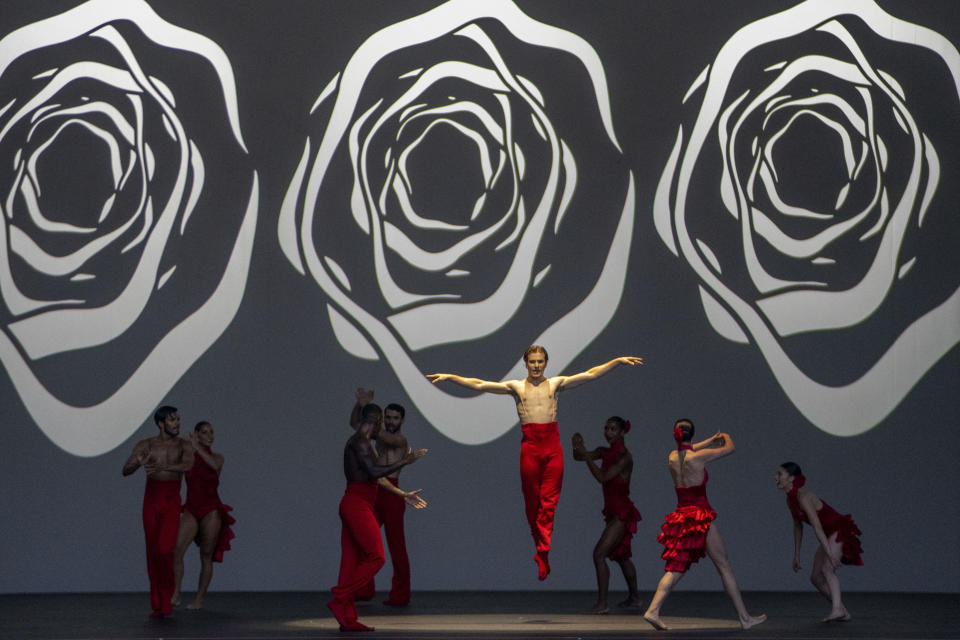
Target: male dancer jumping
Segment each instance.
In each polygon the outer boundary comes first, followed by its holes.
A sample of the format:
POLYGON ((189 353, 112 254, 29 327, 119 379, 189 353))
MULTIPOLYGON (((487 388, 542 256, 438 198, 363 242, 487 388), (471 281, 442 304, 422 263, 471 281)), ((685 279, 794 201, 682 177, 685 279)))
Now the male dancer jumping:
POLYGON ((130 475, 143 465, 147 478, 142 513, 146 544, 147 567, 150 584, 152 617, 161 617, 172 613, 171 598, 175 588, 174 571, 174 552, 180 521, 180 490, 182 473, 192 468, 194 460, 194 449, 187 440, 179 438, 180 417, 177 409, 171 406, 162 406, 155 412, 154 419, 159 429, 159 435, 138 442, 122 469, 122 476, 130 475))
MULTIPOLYGON (((407 503, 418 509, 426 507, 426 501, 419 496, 420 490, 405 492, 399 488, 400 468, 387 476, 378 480, 379 488, 374 509, 378 524, 383 527, 393 567, 392 586, 385 604, 389 606, 404 607, 408 605, 411 597, 409 560, 405 544, 404 516, 407 503)), ((401 431, 405 416, 405 408, 392 402, 385 407, 383 417, 383 429, 376 433, 377 464, 385 466, 401 460, 408 450, 408 441, 401 431)), ((360 426, 363 407, 373 401, 375 391, 359 388, 356 393, 356 402, 350 414, 350 424, 355 430, 360 426)), ((357 596, 357 600, 371 600, 375 595, 375 585, 372 579, 357 596)))
POLYGON ((374 403, 363 408, 361 423, 356 433, 349 438, 344 449, 344 472, 347 482, 346 490, 338 508, 342 524, 341 542, 342 552, 338 583, 332 590, 334 598, 326 604, 339 623, 341 631, 366 631, 374 629, 358 622, 355 604, 356 594, 363 589, 385 562, 383 547, 374 509, 378 488, 377 480, 420 458, 426 453, 426 449, 408 450, 402 459, 390 465, 377 465, 377 455, 371 442, 372 435, 381 428, 382 409, 374 403))
POLYGON ((563 456, 556 419, 558 393, 598 378, 618 366, 643 364, 642 357, 620 357, 576 375, 545 378, 543 374, 548 358, 546 348, 532 344, 523 355, 528 373, 526 379, 495 382, 449 374, 430 374, 426 377, 435 383, 447 380, 477 391, 513 395, 522 427, 521 458, 521 481, 527 519, 535 545, 539 580, 545 580, 550 571, 549 554, 555 511, 562 485, 563 467, 563 456))

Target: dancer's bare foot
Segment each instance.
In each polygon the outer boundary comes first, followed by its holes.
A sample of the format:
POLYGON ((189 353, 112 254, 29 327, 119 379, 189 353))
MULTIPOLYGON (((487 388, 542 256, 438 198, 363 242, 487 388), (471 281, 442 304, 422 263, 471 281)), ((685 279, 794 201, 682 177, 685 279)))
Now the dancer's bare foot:
POLYGON ((749 616, 745 619, 740 619, 741 628, 745 630, 760 624, 765 621, 768 617, 764 614, 755 617, 753 616, 749 616))
POLYGON ((598 602, 590 609, 591 613, 597 615, 608 614, 610 610, 606 602, 598 602))
POLYGON ((851 617, 849 613, 844 607, 839 608, 841 609, 835 610, 831 610, 830 614, 821 621, 823 622, 843 622, 850 621, 851 617))
POLYGON ((189 610, 198 610, 202 609, 203 603, 201 599, 195 599, 193 602, 185 607, 189 610))
POLYGON ((643 618, 657 630, 668 630, 669 628, 661 619, 658 615, 653 615, 648 612, 643 615, 643 618))
POLYGON ((627 599, 617 604, 617 608, 626 608, 639 609, 642 605, 642 601, 638 595, 628 596, 627 599))
POLYGON ((171 599, 171 605, 175 607, 180 606, 181 602, 181 596, 179 591, 178 591, 173 594, 173 595, 171 599))

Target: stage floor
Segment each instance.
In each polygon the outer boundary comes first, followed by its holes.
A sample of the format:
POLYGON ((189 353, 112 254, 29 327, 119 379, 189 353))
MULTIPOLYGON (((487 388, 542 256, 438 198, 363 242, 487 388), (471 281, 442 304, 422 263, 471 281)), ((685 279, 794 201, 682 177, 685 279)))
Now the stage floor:
MULTIPOLYGON (((729 602, 722 592, 675 592, 664 606, 664 620, 674 628, 664 632, 655 631, 641 618, 639 610, 613 609, 610 614, 597 616, 586 612, 594 601, 594 592, 416 592, 409 608, 395 609, 382 605, 383 593, 371 603, 359 603, 360 620, 377 628, 372 636, 380 639, 534 637, 561 639, 643 637, 694 638, 704 640, 713 638, 790 639, 862 638, 933 639, 960 638, 960 594, 850 593, 843 598, 853 618, 850 622, 825 624, 818 621, 829 611, 828 603, 813 592, 793 593, 757 592, 743 594, 751 614, 766 613, 769 621, 748 631, 740 630, 729 602)), ((232 638, 245 640, 342 637, 338 627, 324 605, 330 594, 324 592, 209 593, 205 610, 196 612, 179 609, 169 618, 158 620, 148 618, 149 600, 147 594, 0 594, 0 638, 14 640, 79 640, 145 638, 193 640, 232 638)), ((611 602, 623 599, 624 593, 614 593, 611 602)))

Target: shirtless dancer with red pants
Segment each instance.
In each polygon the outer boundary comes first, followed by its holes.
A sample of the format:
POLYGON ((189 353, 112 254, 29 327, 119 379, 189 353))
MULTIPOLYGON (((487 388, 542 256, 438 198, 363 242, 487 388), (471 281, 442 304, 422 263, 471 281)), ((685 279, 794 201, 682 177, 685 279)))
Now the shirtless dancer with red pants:
POLYGON ((550 572, 549 555, 555 512, 562 485, 563 469, 563 454, 556 420, 558 393, 596 379, 618 366, 643 364, 642 357, 620 357, 576 375, 545 378, 544 373, 548 358, 545 347, 533 344, 525 352, 523 357, 528 373, 526 379, 495 382, 449 374, 431 374, 426 377, 434 383, 448 381, 482 392, 513 395, 522 427, 521 455, 521 484, 527 518, 535 545, 539 579, 544 581, 550 572))
MULTIPOLYGON (((404 607, 409 604, 411 596, 410 564, 405 542, 404 516, 407 504, 416 509, 424 509, 428 503, 420 496, 421 490, 405 491, 399 488, 399 469, 385 477, 378 479, 379 489, 374 509, 378 524, 382 526, 390 554, 394 572, 388 598, 384 603, 389 606, 404 607)), ((403 458, 408 449, 408 442, 401 430, 405 417, 405 407, 392 402, 385 407, 383 415, 383 428, 375 433, 378 465, 389 465, 403 458)), ((356 402, 350 414, 350 425, 355 430, 360 426, 363 407, 374 401, 374 389, 367 390, 361 387, 356 390, 356 402)), ((357 596, 356 600, 372 600, 375 595, 375 585, 372 579, 357 596)))
POLYGON ((143 505, 143 521, 146 543, 147 566, 150 585, 152 617, 161 617, 172 613, 171 598, 175 589, 174 568, 174 552, 180 521, 180 490, 182 474, 192 468, 194 461, 194 449, 188 441, 178 437, 180 429, 180 416, 176 408, 164 405, 155 412, 154 419, 159 429, 159 435, 138 442, 121 470, 124 477, 130 475, 143 465, 147 476, 143 505))
POLYGON ((367 404, 363 410, 361 423, 355 434, 348 439, 344 451, 344 472, 347 482, 346 490, 339 506, 339 514, 342 522, 341 541, 342 552, 338 583, 332 590, 333 598, 327 605, 339 623, 341 631, 366 631, 374 630, 358 621, 355 603, 356 597, 372 579, 385 562, 385 555, 374 508, 378 492, 378 480, 415 461, 426 453, 426 449, 408 450, 402 459, 390 465, 377 465, 377 453, 370 440, 382 425, 382 409, 374 404, 367 404))

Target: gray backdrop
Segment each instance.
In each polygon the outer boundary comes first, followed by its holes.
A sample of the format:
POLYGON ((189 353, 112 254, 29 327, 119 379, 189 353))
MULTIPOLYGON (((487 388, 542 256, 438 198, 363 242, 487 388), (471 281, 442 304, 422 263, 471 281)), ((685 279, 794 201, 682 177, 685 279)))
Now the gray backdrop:
MULTIPOLYGON (((478 9, 467 3, 399 2, 91 2, 56 20, 77 2, 5 2, 0 24, 0 204, 4 214, 1 407, 6 446, 2 466, 0 592, 135 591, 147 589, 140 513, 143 473, 122 479, 119 469, 137 440, 156 434, 151 412, 165 402, 179 407, 186 431, 200 418, 212 421, 225 462, 220 497, 234 507, 236 540, 212 581, 213 590, 321 590, 336 582, 342 449, 356 386, 373 387, 378 401, 404 403, 408 438, 431 453, 401 475, 402 486, 422 488, 430 508, 406 517, 414 589, 592 589, 591 550, 602 528, 600 488, 585 468, 568 457, 548 582, 538 583, 519 488, 519 436, 508 397, 469 401, 456 387, 429 388, 420 374, 447 371, 495 379, 514 374, 522 349, 541 338, 552 354, 548 374, 575 373, 619 355, 642 355, 646 362, 561 395, 560 430, 565 447, 575 430, 597 447, 608 415, 631 419, 632 496, 644 517, 632 547, 642 590, 651 590, 662 572, 658 527, 676 502, 665 462, 675 418, 690 417, 704 437, 719 428, 735 438, 737 453, 712 465, 709 494, 743 590, 807 589, 806 574, 791 573, 792 522, 771 476, 785 459, 802 464, 812 488, 862 528, 865 566, 841 572, 845 590, 958 591, 957 469, 949 453, 958 414, 958 243, 960 28, 950 2, 646 2, 523 1, 478 9)), ((701 566, 684 579, 685 589, 720 589, 713 569, 701 566)), ((190 550, 185 588, 193 588, 198 562, 190 550)), ((809 566, 816 540, 807 528, 803 559, 809 566)))

